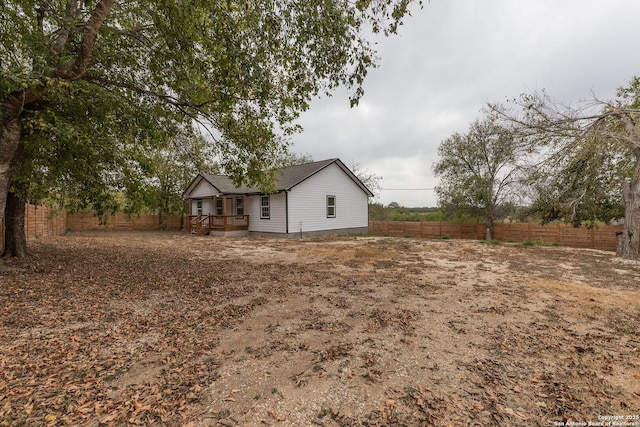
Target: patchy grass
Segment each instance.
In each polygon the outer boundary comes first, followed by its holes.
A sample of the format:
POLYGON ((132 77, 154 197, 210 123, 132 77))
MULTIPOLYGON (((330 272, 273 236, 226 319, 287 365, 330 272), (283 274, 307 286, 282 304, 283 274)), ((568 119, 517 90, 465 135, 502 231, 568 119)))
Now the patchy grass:
POLYGON ((478 242, 482 244, 499 245, 503 243, 499 240, 494 239, 490 240, 481 240, 478 242))

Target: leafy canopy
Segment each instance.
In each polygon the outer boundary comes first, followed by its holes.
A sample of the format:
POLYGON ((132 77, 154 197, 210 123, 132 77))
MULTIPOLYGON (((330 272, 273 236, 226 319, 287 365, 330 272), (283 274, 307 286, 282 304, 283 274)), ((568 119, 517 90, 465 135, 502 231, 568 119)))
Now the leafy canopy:
POLYGON ((514 129, 500 122, 496 116, 491 114, 482 120, 477 120, 471 124, 466 134, 455 133, 441 143, 438 149, 440 159, 432 168, 441 181, 436 187, 440 210, 449 217, 469 217, 491 219, 504 214, 498 209, 509 205, 518 199, 524 158, 527 152, 514 129))
POLYGON ((527 134, 532 148, 540 159, 535 170, 529 177, 529 184, 533 190, 531 212, 542 215, 543 221, 562 220, 578 226, 584 223, 591 225, 622 217, 633 212, 625 212, 623 196, 624 182, 640 178, 640 109, 640 78, 634 77, 627 86, 617 89, 617 99, 605 102, 596 98, 566 107, 556 102, 544 91, 524 94, 518 99, 513 100, 516 110, 493 106, 494 112, 509 120, 527 134))
POLYGON ((328 94, 339 85, 350 89, 352 105, 363 95, 362 85, 368 69, 376 65, 375 49, 367 37, 371 33, 394 34, 409 10, 410 0, 349 2, 325 0, 296 1, 286 0, 224 1, 200 0, 145 0, 39 1, 9 0, 0 4, 0 99, 3 105, 19 99, 25 100, 18 108, 0 108, 0 121, 19 115, 26 155, 15 168, 22 170, 22 180, 55 175, 62 183, 66 180, 88 184, 96 180, 103 184, 133 177, 130 160, 164 144, 179 130, 197 134, 203 131, 214 144, 223 170, 239 182, 263 185, 286 148, 286 136, 298 130, 295 120, 315 95, 328 94))

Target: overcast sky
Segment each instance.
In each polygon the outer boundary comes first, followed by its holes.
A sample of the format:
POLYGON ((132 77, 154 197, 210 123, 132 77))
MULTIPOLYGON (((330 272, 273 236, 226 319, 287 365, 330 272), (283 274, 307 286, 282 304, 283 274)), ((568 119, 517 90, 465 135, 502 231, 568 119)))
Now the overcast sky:
POLYGON ((601 99, 613 99, 617 87, 626 85, 634 75, 640 75, 640 0, 425 0, 424 9, 414 8, 412 17, 406 18, 398 36, 378 38, 379 68, 370 71, 365 84, 365 94, 358 107, 350 109, 347 93, 337 91, 332 97, 315 100, 299 122, 305 131, 293 138, 291 150, 298 153, 308 153, 316 160, 338 157, 348 165, 358 163, 381 177, 382 192, 378 200, 385 204, 395 201, 406 207, 438 205, 433 187, 438 183, 431 166, 438 161, 437 150, 440 142, 455 132, 465 133, 470 123, 481 116, 480 110, 486 103, 516 97, 523 92, 544 89, 557 101, 569 103, 589 98, 592 92, 601 99))

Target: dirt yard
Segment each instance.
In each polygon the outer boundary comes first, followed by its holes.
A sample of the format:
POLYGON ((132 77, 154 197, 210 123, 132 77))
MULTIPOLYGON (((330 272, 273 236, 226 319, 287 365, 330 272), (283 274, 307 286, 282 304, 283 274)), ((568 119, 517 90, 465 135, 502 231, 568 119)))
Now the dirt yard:
POLYGON ((349 236, 300 240, 196 237, 184 234, 98 232, 73 234, 34 242, 32 260, 0 263, 0 425, 30 425, 339 426, 472 426, 511 425, 546 426, 593 424, 640 426, 640 264, 620 261, 610 252, 512 244, 489 245, 480 242, 349 236))

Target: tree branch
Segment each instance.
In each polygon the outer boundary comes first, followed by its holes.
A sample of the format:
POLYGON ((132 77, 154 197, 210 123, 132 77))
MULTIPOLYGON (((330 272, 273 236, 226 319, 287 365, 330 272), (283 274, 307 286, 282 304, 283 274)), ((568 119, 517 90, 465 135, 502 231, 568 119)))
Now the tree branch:
POLYGON ((76 80, 82 77, 90 64, 93 52, 100 28, 106 19, 116 0, 101 0, 96 6, 84 27, 84 31, 79 53, 75 61, 71 66, 58 70, 55 76, 68 80, 76 80))
POLYGON ((68 0, 67 5, 67 10, 63 20, 63 23, 57 35, 53 40, 51 47, 51 51, 58 57, 62 52, 71 32, 71 26, 74 19, 77 18, 78 12, 78 0, 68 0))
POLYGON ((111 88, 115 87, 130 90, 139 94, 152 97, 158 99, 171 105, 177 107, 194 109, 199 111, 213 102, 209 101, 200 103, 192 103, 182 100, 175 96, 169 95, 164 93, 154 92, 129 82, 111 80, 103 76, 95 75, 88 73, 84 75, 83 80, 93 83, 105 88, 111 88))

